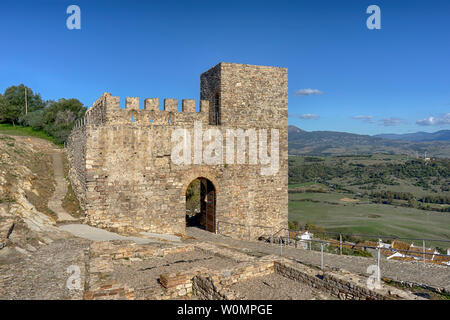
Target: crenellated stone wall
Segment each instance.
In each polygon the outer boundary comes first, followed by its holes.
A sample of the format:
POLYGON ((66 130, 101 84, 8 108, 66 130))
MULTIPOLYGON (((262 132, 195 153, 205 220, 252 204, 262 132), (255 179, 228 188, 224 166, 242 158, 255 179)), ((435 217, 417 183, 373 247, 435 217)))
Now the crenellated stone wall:
MULTIPOLYGON (((124 233, 135 233, 141 231, 164 233, 185 233, 185 195, 188 185, 197 178, 205 178, 213 183, 215 191, 215 229, 220 228, 221 233, 240 238, 255 238, 287 226, 288 204, 287 184, 288 180, 287 123, 288 119, 287 78, 287 69, 281 68, 225 63, 221 63, 201 75, 201 98, 197 113, 195 100, 187 99, 181 101, 181 112, 177 99, 165 99, 161 108, 159 98, 146 98, 142 107, 137 97, 125 98, 125 108, 120 107, 120 99, 106 92, 97 100, 73 130, 67 142, 67 148, 71 167, 70 177, 86 215, 86 222, 92 225, 124 233), (189 163, 174 164, 172 151, 175 143, 172 139, 175 130, 182 129, 189 131, 191 140, 195 140, 195 131, 200 125, 202 130, 218 129, 225 133, 227 129, 255 130, 259 142, 263 141, 261 134, 265 130, 269 144, 267 153, 271 153, 272 129, 278 130, 279 142, 277 171, 273 174, 261 174, 268 164, 250 163, 248 140, 244 163, 231 163, 209 164, 196 162, 193 149, 189 163), (218 103, 220 112, 220 125, 216 124, 214 116, 218 103), (231 227, 230 222, 240 226, 231 227)), ((204 154, 209 144, 201 143, 200 152, 204 154)), ((227 150, 227 141, 224 137, 222 148, 224 156, 227 150)))

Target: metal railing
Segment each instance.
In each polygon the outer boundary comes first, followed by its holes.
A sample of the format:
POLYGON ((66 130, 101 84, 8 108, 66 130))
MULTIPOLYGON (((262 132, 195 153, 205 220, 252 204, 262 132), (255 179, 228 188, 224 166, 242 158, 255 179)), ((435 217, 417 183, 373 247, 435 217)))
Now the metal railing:
MULTIPOLYGON (((374 247, 375 246, 360 245, 356 244, 352 247, 362 247, 365 249, 369 248, 371 249, 375 249, 377 253, 377 273, 376 273, 378 284, 381 280, 381 251, 386 250, 398 252, 412 252, 407 250, 397 249, 388 248, 380 246, 374 247)), ((324 272, 324 246, 329 243, 336 244, 330 241, 324 240, 312 239, 307 240, 295 240, 297 241, 306 243, 310 242, 310 249, 311 247, 311 242, 320 243, 320 249, 321 253, 320 258, 320 269, 324 272)), ((450 255, 444 254, 426 253, 426 255, 450 257, 450 255)), ((280 236, 280 255, 283 256, 283 240, 280 236)), ((424 253, 423 264, 425 267, 426 262, 424 253)), ((445 267, 449 267, 449 265, 443 264, 438 265, 445 267)), ((419 254, 425 252, 413 252, 419 254)))
POLYGON ((299 233, 299 232, 308 231, 312 233, 315 232, 319 234, 330 234, 343 236, 358 237, 375 238, 379 239, 394 240, 405 240, 417 241, 440 242, 446 242, 450 243, 450 239, 437 239, 423 238, 419 238, 401 237, 393 235, 388 236, 384 235, 362 234, 351 234, 339 232, 322 231, 314 230, 298 230, 287 228, 282 228, 277 231, 277 232, 272 235, 275 236, 281 232, 284 231, 294 232, 299 233))
MULTIPOLYGON (((442 239, 433 239, 415 238, 391 236, 372 235, 362 234, 349 234, 334 232, 317 232, 322 235, 327 234, 339 235, 339 252, 341 255, 344 247, 351 247, 351 249, 372 249, 377 250, 378 259, 378 265, 379 263, 381 250, 390 251, 394 253, 398 252, 401 253, 405 253, 406 258, 418 258, 418 255, 422 255, 422 259, 424 263, 427 261, 427 256, 431 256, 430 262, 435 257, 450 257, 450 255, 426 251, 425 241, 441 242, 450 243, 450 240, 442 239), (400 249, 395 249, 391 247, 381 246, 382 239, 393 240, 422 240, 422 251, 416 251, 400 249), (373 246, 366 244, 361 244, 342 241, 342 236, 352 236, 378 237, 378 246, 373 246)), ((293 242, 295 247, 298 248, 298 242, 302 243, 306 243, 310 250, 312 250, 311 243, 319 243, 321 247, 321 264, 323 268, 323 246, 330 244, 336 246, 338 245, 335 241, 322 239, 305 239, 291 238, 290 233, 298 233, 306 230, 295 230, 287 228, 282 228, 271 236, 270 242, 273 243, 277 235, 284 231, 287 231, 287 236, 279 236, 280 249, 280 253, 282 256, 283 245, 288 246, 293 242)), ((439 264, 447 267, 450 265, 444 264, 439 264)))
MULTIPOLYGON (((381 258, 381 250, 388 251, 395 253, 405 253, 405 257, 416 259, 420 254, 424 264, 427 261, 433 261, 434 257, 450 257, 450 255, 426 251, 426 241, 431 242, 439 242, 450 243, 450 240, 444 239, 416 238, 367 234, 352 234, 335 232, 308 230, 297 230, 286 228, 282 228, 273 233, 273 227, 258 225, 251 225, 228 222, 229 221, 217 221, 216 234, 228 235, 223 233, 220 226, 224 224, 244 228, 244 232, 248 232, 248 240, 251 240, 251 230, 257 228, 270 231, 270 232, 260 236, 267 238, 272 245, 279 241, 280 247, 280 255, 283 255, 283 246, 289 246, 293 243, 295 248, 298 248, 298 243, 306 244, 307 249, 312 250, 312 243, 319 243, 321 254, 321 266, 323 270, 323 251, 325 246, 331 244, 339 249, 339 254, 343 255, 343 249, 349 247, 353 250, 358 249, 364 249, 362 250, 372 249, 377 251, 378 266, 381 258), (401 249, 395 249, 391 247, 381 246, 382 240, 399 240, 422 241, 422 251, 416 251, 401 249), (339 243, 337 240, 315 239, 299 239, 295 237, 291 237, 290 233, 298 233, 306 231, 324 236, 327 235, 339 235, 339 243), (362 244, 343 241, 344 236, 351 237, 356 237, 377 238, 378 245, 362 244), (285 236, 279 234, 286 232, 285 236), (431 256, 431 260, 426 258, 431 256)), ((446 264, 440 264, 440 265, 450 267, 446 264)))

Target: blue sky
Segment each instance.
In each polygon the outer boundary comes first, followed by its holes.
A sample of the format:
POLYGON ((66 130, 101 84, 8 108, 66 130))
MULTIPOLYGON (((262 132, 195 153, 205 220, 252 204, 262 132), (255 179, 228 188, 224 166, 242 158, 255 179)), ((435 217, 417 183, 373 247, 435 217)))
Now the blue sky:
POLYGON ((368 134, 425 131, 431 132, 450 128, 450 1, 402 1, 398 0, 380 1, 349 0, 343 1, 167 1, 62 1, 4 1, 0 2, 0 92, 10 85, 24 83, 47 99, 76 97, 89 107, 104 91, 123 97, 129 96, 192 99, 199 99, 199 74, 221 61, 287 67, 289 71, 289 123, 306 130, 332 130, 368 134), (76 3, 81 9, 81 30, 67 30, 66 25, 66 7, 76 3), (373 3, 381 8, 381 30, 369 30, 366 26, 366 8, 373 3))

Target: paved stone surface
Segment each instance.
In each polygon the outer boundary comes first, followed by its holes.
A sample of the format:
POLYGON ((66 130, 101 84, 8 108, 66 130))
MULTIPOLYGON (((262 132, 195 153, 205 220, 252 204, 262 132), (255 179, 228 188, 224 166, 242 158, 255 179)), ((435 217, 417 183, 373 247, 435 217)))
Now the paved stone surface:
POLYGON ((169 234, 162 234, 146 232, 141 232, 139 233, 145 237, 147 237, 159 239, 166 240, 174 242, 181 242, 181 238, 177 236, 169 234))
MULTIPOLYGON (((450 293, 450 270, 448 267, 430 264, 425 264, 418 262, 408 262, 387 260, 383 257, 381 265, 381 276, 391 278, 398 281, 405 281, 424 284, 439 288, 444 288, 450 293)), ((253 255, 259 256, 269 254, 280 255, 280 246, 254 241, 243 241, 215 234, 196 228, 187 228, 187 234, 198 239, 194 241, 205 241, 230 248, 253 255)), ((377 264, 376 259, 363 257, 339 255, 324 253, 324 266, 330 268, 338 268, 347 270, 354 273, 369 276, 366 269, 371 265, 377 264)), ((320 252, 312 251, 290 247, 284 247, 282 255, 306 264, 320 266, 321 262, 321 257, 320 252)))
POLYGON ((62 225, 59 228, 72 234, 77 237, 89 240, 96 241, 124 240, 128 240, 136 242, 138 244, 154 243, 161 242, 154 238, 153 239, 120 235, 116 233, 111 232, 98 228, 82 224, 68 224, 62 225))

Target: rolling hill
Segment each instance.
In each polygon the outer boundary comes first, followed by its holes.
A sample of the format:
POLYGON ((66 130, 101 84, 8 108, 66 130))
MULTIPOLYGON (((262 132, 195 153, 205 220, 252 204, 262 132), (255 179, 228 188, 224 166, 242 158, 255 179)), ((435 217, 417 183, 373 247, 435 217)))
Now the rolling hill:
POLYGON ((426 151, 427 156, 434 157, 450 157, 450 140, 445 138, 450 132, 449 130, 445 130, 439 131, 433 134, 423 133, 400 135, 400 138, 395 138, 394 135, 389 135, 390 138, 386 138, 386 135, 377 136, 363 135, 343 132, 327 131, 305 131, 295 126, 290 125, 288 130, 289 136, 289 155, 344 155, 367 154, 381 153, 396 154, 408 154, 414 156, 417 154, 423 156, 426 151))
POLYGON ((375 135, 375 137, 383 138, 393 140, 403 140, 415 142, 436 141, 450 141, 450 130, 441 130, 433 133, 421 132, 402 134, 383 134, 375 135))

